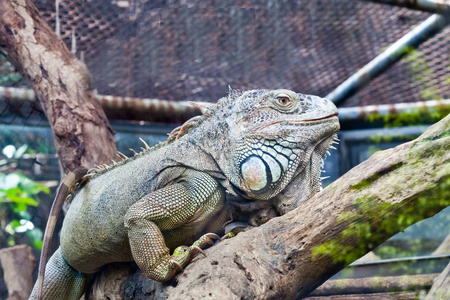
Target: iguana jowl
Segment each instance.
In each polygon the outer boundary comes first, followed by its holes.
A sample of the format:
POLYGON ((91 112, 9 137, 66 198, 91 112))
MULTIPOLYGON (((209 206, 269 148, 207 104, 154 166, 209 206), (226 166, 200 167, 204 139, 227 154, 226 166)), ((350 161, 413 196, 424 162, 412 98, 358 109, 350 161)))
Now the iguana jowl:
MULTIPOLYGON (((84 292, 89 275, 94 273, 108 263, 134 260, 144 273, 151 279, 162 281, 172 278, 176 271, 185 266, 197 252, 215 237, 214 233, 222 233, 224 224, 230 219, 231 210, 226 199, 228 194, 247 202, 272 202, 282 214, 294 204, 281 193, 291 181, 300 182, 306 198, 319 191, 321 160, 332 143, 339 126, 336 107, 328 100, 313 96, 298 94, 288 90, 255 90, 243 92, 233 90, 216 104, 202 109, 203 115, 189 121, 171 134, 167 141, 108 167, 102 167, 89 173, 85 183, 76 193, 63 223, 60 246, 50 259, 46 268, 43 292, 44 299, 79 299, 84 292)), ((37 284, 30 298, 35 299, 37 290, 37 284)))

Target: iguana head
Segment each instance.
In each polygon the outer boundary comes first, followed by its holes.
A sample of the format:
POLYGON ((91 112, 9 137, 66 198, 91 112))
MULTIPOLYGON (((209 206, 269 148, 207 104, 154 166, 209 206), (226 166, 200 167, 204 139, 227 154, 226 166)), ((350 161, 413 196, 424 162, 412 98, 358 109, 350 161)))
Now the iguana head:
POLYGON ((246 198, 262 200, 267 200, 277 195, 292 181, 296 178, 302 177, 308 180, 307 194, 320 189, 321 182, 319 176, 325 154, 329 148, 339 128, 337 107, 330 101, 316 96, 299 94, 289 90, 257 90, 242 92, 232 91, 228 98, 221 99, 214 113, 217 121, 228 129, 221 132, 227 135, 227 143, 219 149, 214 149, 217 163, 230 182, 237 193, 246 198))

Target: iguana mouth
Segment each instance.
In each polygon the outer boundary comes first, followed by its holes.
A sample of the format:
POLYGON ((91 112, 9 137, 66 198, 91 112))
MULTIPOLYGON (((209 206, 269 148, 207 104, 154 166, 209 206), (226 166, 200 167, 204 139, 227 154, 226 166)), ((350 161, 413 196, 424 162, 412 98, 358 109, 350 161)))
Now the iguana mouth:
POLYGON ((333 113, 335 114, 325 116, 323 117, 307 119, 300 119, 302 120, 296 119, 288 119, 280 120, 266 124, 258 128, 259 129, 263 129, 271 126, 274 125, 280 124, 281 125, 293 125, 309 123, 319 121, 331 119, 336 118, 337 120, 338 114, 339 113, 333 113), (281 123, 286 123, 284 124, 281 123))
POLYGON ((302 120, 297 119, 287 120, 283 120, 277 121, 271 124, 276 124, 285 122, 292 123, 305 123, 312 122, 329 119, 333 118, 338 116, 338 113, 334 113, 336 114, 328 115, 323 117, 307 119, 300 119, 302 120))

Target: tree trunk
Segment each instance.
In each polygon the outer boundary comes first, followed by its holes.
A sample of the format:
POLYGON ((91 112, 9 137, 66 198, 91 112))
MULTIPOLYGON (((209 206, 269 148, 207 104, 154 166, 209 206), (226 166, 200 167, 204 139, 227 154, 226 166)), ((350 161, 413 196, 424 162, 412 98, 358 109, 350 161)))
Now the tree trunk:
POLYGON ((116 149, 113 137, 113 131, 99 103, 93 98, 90 74, 85 65, 74 56, 48 25, 42 17, 31 0, 0 0, 0 45, 7 53, 8 60, 28 78, 45 112, 53 131, 55 146, 62 165, 66 173, 76 167, 81 166, 89 168, 97 164, 108 163, 116 154, 116 149))
MULTIPOLYGON (((341 269, 405 228, 422 219, 430 217, 450 205, 450 115, 431 127, 418 139, 375 154, 369 159, 351 170, 320 193, 285 215, 271 220, 265 224, 228 240, 223 241, 206 251, 206 257, 197 257, 184 271, 168 284, 155 283, 148 279, 138 270, 131 270, 132 275, 114 292, 110 291, 112 282, 118 286, 114 278, 115 268, 108 268, 98 277, 94 287, 96 296, 88 299, 103 299, 106 292, 117 295, 114 299, 143 298, 147 299, 158 298, 181 299, 207 298, 218 299, 293 299, 304 297, 341 269)), ((123 278, 131 271, 122 267, 116 276, 123 278)))
POLYGON ((3 269, 4 279, 9 293, 7 300, 23 300, 27 299, 33 287, 33 270, 36 264, 36 260, 32 252, 32 248, 26 245, 19 245, 13 247, 5 248, 0 250, 0 264, 3 269))

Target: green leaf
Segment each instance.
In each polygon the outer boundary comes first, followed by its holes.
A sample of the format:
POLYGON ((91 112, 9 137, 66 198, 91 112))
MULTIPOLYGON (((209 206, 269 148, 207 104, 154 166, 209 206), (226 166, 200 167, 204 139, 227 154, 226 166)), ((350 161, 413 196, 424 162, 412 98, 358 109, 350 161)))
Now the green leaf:
POLYGON ((35 195, 42 191, 43 192, 48 194, 50 192, 49 188, 48 188, 42 184, 38 183, 22 174, 16 174, 19 176, 20 180, 17 185, 18 187, 22 189, 30 195, 35 195))
POLYGON ((35 249, 40 250, 42 249, 42 239, 43 235, 42 231, 38 228, 37 229, 36 227, 32 229, 27 231, 26 233, 30 239, 32 245, 35 249))
POLYGON ((39 203, 34 199, 30 197, 25 197, 20 195, 14 194, 9 195, 8 193, 8 197, 10 201, 19 205, 24 204, 22 205, 38 206, 39 203))
POLYGON ((13 157, 15 152, 16 152, 16 150, 15 146, 11 145, 6 145, 8 146, 4 147, 2 151, 3 155, 4 155, 8 158, 12 158, 13 157))
POLYGON ((29 145, 25 144, 23 145, 16 150, 14 154, 14 158, 17 159, 23 156, 27 150, 29 145))
POLYGON ((12 209, 16 214, 20 214, 22 211, 26 211, 27 209, 27 205, 23 203, 13 203, 12 209))
POLYGON ((21 180, 20 176, 16 173, 10 173, 0 179, 0 188, 3 189, 7 190, 11 188, 16 188, 20 182, 21 180))
POLYGON ((26 211, 19 211, 18 214, 20 218, 27 220, 31 220, 31 215, 28 211, 24 210, 26 211))
POLYGON ((14 230, 18 227, 21 226, 20 221, 16 219, 15 219, 10 222, 10 223, 12 227, 13 231, 14 230))
POLYGON ((5 202, 7 202, 7 194, 5 190, 0 189, 0 203, 5 202))
POLYGON ((15 246, 16 244, 15 239, 14 241, 14 236, 12 235, 8 237, 7 242, 7 246, 10 247, 15 246))

